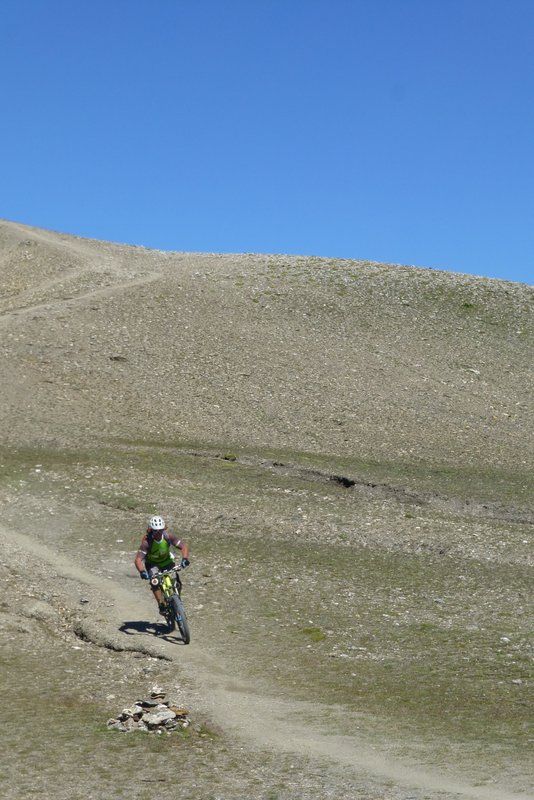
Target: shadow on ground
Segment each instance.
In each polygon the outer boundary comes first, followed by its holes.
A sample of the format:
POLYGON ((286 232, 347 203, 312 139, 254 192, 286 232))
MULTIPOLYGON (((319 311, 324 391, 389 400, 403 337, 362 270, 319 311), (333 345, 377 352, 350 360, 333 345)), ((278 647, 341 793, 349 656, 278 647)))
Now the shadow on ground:
POLYGON ((156 623, 143 620, 136 620, 134 621, 126 621, 119 627, 119 631, 130 636, 142 635, 155 636, 170 642, 184 644, 177 635, 173 636, 167 625, 163 623, 156 623))
POLYGON ((130 635, 144 634, 149 635, 156 635, 160 636, 168 632, 168 626, 164 624, 160 624, 141 620, 137 620, 133 621, 125 621, 119 628, 120 632, 130 635))

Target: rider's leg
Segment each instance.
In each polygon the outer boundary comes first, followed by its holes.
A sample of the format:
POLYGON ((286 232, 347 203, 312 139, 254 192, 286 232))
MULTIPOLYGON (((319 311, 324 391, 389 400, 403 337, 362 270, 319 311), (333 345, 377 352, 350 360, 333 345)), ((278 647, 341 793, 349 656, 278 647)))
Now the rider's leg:
MULTIPOLYGON (((153 593, 155 599, 158 604, 158 606, 160 613, 163 613, 163 595, 162 591, 159 586, 154 586, 153 587, 151 583, 151 589, 153 593)), ((150 567, 148 570, 149 578, 151 579, 157 575, 160 571, 158 567, 150 567)))

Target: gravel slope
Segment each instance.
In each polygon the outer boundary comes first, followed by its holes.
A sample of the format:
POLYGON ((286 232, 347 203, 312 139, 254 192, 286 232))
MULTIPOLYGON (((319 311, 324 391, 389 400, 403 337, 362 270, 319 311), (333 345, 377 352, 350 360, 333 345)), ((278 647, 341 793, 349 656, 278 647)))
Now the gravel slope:
POLYGON ((3 439, 17 445, 39 441, 82 444, 103 438, 213 443, 237 447, 305 452, 371 461, 528 471, 533 467, 532 357, 534 340, 532 287, 441 272, 363 262, 290 257, 164 253, 85 240, 3 223, 0 229, 0 268, 2 277, 3 371, 2 391, 3 439))

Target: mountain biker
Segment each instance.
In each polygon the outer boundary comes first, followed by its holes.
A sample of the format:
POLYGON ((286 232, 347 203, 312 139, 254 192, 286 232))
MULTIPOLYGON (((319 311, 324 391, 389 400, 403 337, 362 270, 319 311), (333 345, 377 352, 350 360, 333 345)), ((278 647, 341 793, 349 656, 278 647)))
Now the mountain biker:
MULTIPOLYGON (((173 533, 167 530, 164 520, 161 516, 155 515, 149 519, 146 533, 143 538, 135 558, 135 565, 142 579, 149 580, 161 570, 166 570, 174 566, 175 562, 171 547, 181 551, 181 566, 185 569, 189 564, 189 549, 187 544, 181 540, 173 533)), ((161 614, 163 614, 163 596, 160 588, 150 585, 161 614)), ((181 588, 181 583, 177 573, 176 577, 179 591, 181 588)))

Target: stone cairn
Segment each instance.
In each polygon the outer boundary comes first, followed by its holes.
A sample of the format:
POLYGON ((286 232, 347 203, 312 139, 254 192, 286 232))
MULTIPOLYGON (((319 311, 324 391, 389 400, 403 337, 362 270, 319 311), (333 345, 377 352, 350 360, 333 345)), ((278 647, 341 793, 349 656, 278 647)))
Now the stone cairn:
POLYGON ((187 710, 177 705, 171 700, 165 700, 165 692, 155 686, 148 699, 138 700, 130 707, 123 709, 117 718, 108 720, 107 725, 108 730, 117 730, 123 732, 137 731, 160 734, 186 729, 190 724, 187 710))

